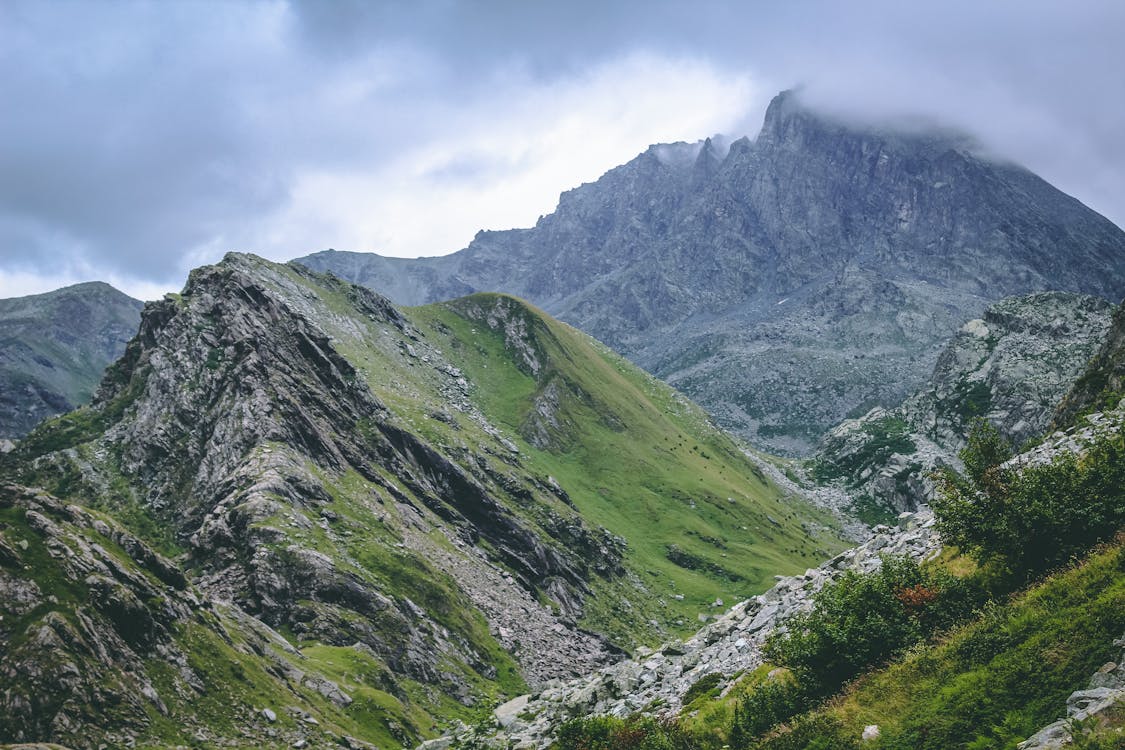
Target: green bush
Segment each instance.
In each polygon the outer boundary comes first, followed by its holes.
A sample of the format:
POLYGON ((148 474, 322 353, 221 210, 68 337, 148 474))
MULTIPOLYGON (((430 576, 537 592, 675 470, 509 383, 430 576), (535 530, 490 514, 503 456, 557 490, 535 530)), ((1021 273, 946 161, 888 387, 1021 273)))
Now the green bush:
POLYGON ((713 672, 703 676, 690 686, 681 699, 682 704, 686 706, 701 697, 709 694, 719 686, 723 677, 721 673, 713 672))
POLYGON ((968 446, 960 453, 967 471, 964 477, 949 469, 938 474, 939 497, 933 502, 943 540, 977 557, 983 563, 993 563, 1017 580, 1027 580, 1063 564, 1114 535, 1125 523, 1125 435, 1118 434, 1097 439, 1081 456, 1066 452, 1047 465, 1003 468, 999 465, 1009 454, 995 430, 982 421, 973 427, 968 446))
POLYGON ((739 700, 735 707, 728 735, 730 744, 734 749, 751 747, 756 738, 808 708, 810 704, 809 696, 793 680, 774 680, 762 684, 739 700))
POLYGON ((911 558, 884 556, 881 568, 869 575, 848 571, 839 580, 828 584, 815 596, 813 610, 790 618, 787 631, 771 635, 764 648, 768 660, 792 669, 801 684, 813 693, 828 694, 869 667, 883 663, 893 655, 964 618, 975 603, 974 597, 961 590, 959 582, 945 571, 925 571, 911 558))
POLYGON ((625 719, 609 716, 595 716, 572 720, 561 725, 557 731, 555 743, 552 747, 558 750, 695 750, 699 744, 674 721, 664 721, 648 716, 635 715, 625 719))
POLYGON ((860 747, 859 738, 849 734, 843 724, 836 718, 822 714, 813 714, 797 721, 793 724, 762 740, 749 746, 748 750, 855 750, 860 747))

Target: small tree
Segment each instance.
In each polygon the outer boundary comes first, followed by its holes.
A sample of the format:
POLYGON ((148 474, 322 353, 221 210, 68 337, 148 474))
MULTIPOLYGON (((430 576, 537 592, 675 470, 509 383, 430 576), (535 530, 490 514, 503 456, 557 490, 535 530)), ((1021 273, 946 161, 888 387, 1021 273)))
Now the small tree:
POLYGON ((954 583, 949 575, 924 572, 915 560, 904 557, 884 556, 880 570, 865 575, 850 570, 838 580, 825 586, 815 597, 812 611, 789 618, 786 632, 774 634, 767 642, 764 653, 770 660, 793 670, 802 686, 815 693, 828 694, 869 667, 882 663, 898 652, 926 637, 936 629, 946 624, 946 616, 933 607, 954 583))
POLYGON ((1047 465, 1002 468, 999 463, 1006 459, 1009 451, 992 428, 976 426, 962 457, 966 467, 965 476, 947 469, 937 475, 939 492, 933 505, 942 539, 1018 580, 1025 580, 1064 563, 1117 532, 1125 522, 1125 437, 1120 433, 1099 438, 1081 454, 1062 453, 1047 465))

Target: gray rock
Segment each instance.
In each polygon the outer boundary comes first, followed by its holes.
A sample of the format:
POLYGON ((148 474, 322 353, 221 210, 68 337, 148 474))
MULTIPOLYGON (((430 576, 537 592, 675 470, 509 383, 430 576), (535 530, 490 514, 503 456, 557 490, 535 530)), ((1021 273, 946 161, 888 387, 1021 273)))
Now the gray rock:
POLYGON ((896 409, 875 408, 859 418, 843 422, 826 434, 815 460, 817 477, 835 482, 856 497, 869 497, 889 511, 910 510, 933 498, 932 471, 943 466, 959 467, 958 451, 965 446, 973 419, 984 417, 1014 446, 1042 433, 1050 424, 1057 404, 1081 376, 1084 365, 1097 350, 1110 327, 1113 307, 1097 297, 1051 292, 1003 300, 987 308, 983 318, 967 322, 942 351, 928 382, 896 409))

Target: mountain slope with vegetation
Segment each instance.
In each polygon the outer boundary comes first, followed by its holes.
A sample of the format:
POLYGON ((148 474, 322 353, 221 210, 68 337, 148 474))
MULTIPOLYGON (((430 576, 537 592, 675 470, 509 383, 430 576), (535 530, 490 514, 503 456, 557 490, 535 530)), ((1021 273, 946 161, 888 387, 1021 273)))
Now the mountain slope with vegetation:
POLYGON ((1125 390, 1125 302, 1117 308, 1110 328, 1099 349, 1083 371, 1081 376, 1057 408, 1052 421, 1053 429, 1064 429, 1071 426, 1078 417, 1096 411, 1106 411, 1117 407, 1125 390))
POLYGON ((986 419, 1008 443, 1019 446, 1042 435, 1050 427, 1057 404, 1079 381, 1088 360, 1099 350, 1111 326, 1114 307, 1100 298, 1051 291, 1010 298, 991 305, 981 318, 966 322, 943 349, 928 382, 901 405, 892 409, 877 408, 857 419, 847 421, 829 431, 812 463, 812 474, 821 481, 845 486, 869 520, 888 519, 902 509, 911 509, 934 498, 933 471, 943 465, 960 466, 957 454, 965 445, 977 419, 986 419))
POLYGON ((271 744, 330 741, 329 732, 375 743, 416 741, 450 718, 470 719, 501 696, 619 659, 621 650, 687 631, 720 602, 767 589, 775 573, 799 571, 842 547, 822 514, 777 488, 692 403, 587 337, 510 296, 483 295, 402 311, 371 291, 303 269, 232 253, 221 264, 194 270, 183 293, 146 306, 139 333, 106 375, 92 404, 47 422, 27 436, 2 462, 9 495, 55 498, 7 503, 8 525, 42 563, 33 574, 14 557, 4 579, 27 605, 0 623, 6 644, 39 643, 28 659, 64 664, 76 641, 35 640, 62 619, 78 628, 93 615, 82 597, 105 589, 96 612, 134 653, 83 646, 109 666, 118 652, 130 660, 122 692, 139 685, 146 700, 127 701, 102 721, 88 691, 59 706, 49 696, 71 682, 63 669, 31 683, 12 671, 0 672, 10 709, 31 706, 35 722, 18 724, 21 740, 64 739, 78 747, 95 746, 100 735, 184 744, 193 736, 271 744), (118 583, 91 582, 86 567, 66 568, 72 550, 85 549, 106 565, 106 540, 125 537, 117 546, 166 568, 178 593, 140 586, 133 559, 101 575, 118 583), (131 619, 160 624, 146 636, 130 634, 131 619), (177 654, 214 678, 190 678, 177 654), (197 623, 189 612, 199 606, 218 614, 197 623), (227 719, 206 711, 232 700, 227 719), (39 521, 48 507, 62 533, 39 521), (244 682, 246 695, 227 693, 244 682))
POLYGON ((664 746, 784 750, 835 748, 1012 749, 1033 734, 1035 747, 1121 748, 1122 715, 1113 698, 1125 693, 1125 672, 1106 660, 1119 655, 1125 631, 1125 442, 1117 415, 1117 428, 1082 438, 1079 446, 1059 438, 1049 463, 1012 455, 995 429, 980 421, 962 455, 965 475, 947 470, 941 495, 934 508, 943 542, 956 545, 972 557, 951 550, 921 567, 908 558, 886 557, 874 572, 849 574, 823 587, 809 611, 793 616, 769 638, 764 651, 771 661, 719 695, 702 690, 685 715, 665 723, 642 717, 582 719, 558 729, 558 748, 664 746), (1083 722, 1054 722, 1067 712, 1083 722))
POLYGON ((448 256, 410 260, 325 251, 299 261, 373 288, 402 303, 418 304, 485 290, 517 294, 596 337, 701 403, 722 425, 775 452, 808 454, 827 428, 878 405, 894 406, 925 382, 947 337, 1000 298, 1046 290, 1080 292, 1118 301, 1125 295, 1125 232, 1026 170, 983 155, 968 138, 937 129, 913 130, 857 125, 812 110, 790 91, 772 101, 756 140, 740 139, 724 148, 713 141, 657 145, 598 180, 562 194, 557 209, 529 229, 480 233, 467 248, 448 256))
POLYGON ((44 419, 71 410, 89 401, 107 366, 122 354, 127 342, 137 331, 142 303, 103 283, 91 282, 68 287, 44 294, 0 300, 0 438, 19 438, 44 419))

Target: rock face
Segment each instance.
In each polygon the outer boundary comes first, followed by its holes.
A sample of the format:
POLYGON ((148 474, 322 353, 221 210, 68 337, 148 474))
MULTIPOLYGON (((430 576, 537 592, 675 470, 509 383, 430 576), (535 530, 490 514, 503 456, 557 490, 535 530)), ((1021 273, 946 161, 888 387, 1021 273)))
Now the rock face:
POLYGON ((299 261, 382 291, 399 303, 416 304, 487 289, 518 294, 593 335, 701 402, 719 422, 772 451, 806 454, 830 426, 876 405, 895 405, 925 381, 945 340, 992 301, 1018 294, 1051 289, 1092 294, 1116 300, 1125 295, 1125 232, 1023 169, 982 156, 965 138, 941 132, 898 132, 847 125, 810 111, 790 92, 774 99, 757 140, 739 139, 725 151, 711 143, 657 145, 599 180, 562 194, 557 210, 530 229, 480 233, 468 247, 447 257, 406 260, 339 252, 319 253, 299 261))
MULTIPOLYGON (((701 597, 745 589, 750 576, 722 566, 728 550, 760 566, 804 569, 803 558, 840 548, 830 533, 806 531, 812 512, 776 488, 692 404, 589 339, 511 297, 477 296, 404 314, 375 292, 306 270, 233 254, 218 265, 194 270, 183 293, 146 306, 138 334, 106 374, 92 405, 46 422, 0 458, 0 473, 27 486, 46 486, 67 507, 96 507, 126 520, 137 539, 118 546, 164 545, 178 556, 163 574, 223 616, 200 626, 250 652, 242 671, 188 649, 184 652, 225 674, 202 679, 207 697, 260 669, 246 696, 272 695, 277 679, 303 697, 294 711, 232 697, 252 729, 278 724, 279 737, 316 743, 279 725, 323 726, 381 744, 412 741, 432 731, 430 721, 463 714, 485 701, 594 670, 623 656, 607 637, 664 633, 701 597), (664 542, 677 541, 684 563, 641 557, 636 547, 664 542), (681 604, 663 601, 668 584, 692 596, 681 604), (643 566, 660 566, 660 590, 643 566), (592 522, 589 509, 600 509, 606 526, 592 522)), ((151 611, 161 591, 123 592, 105 576, 82 583, 143 660, 162 642, 183 650, 191 627, 165 625, 151 611)), ((20 737, 33 741, 68 737, 99 721, 96 710, 65 714, 65 727, 34 707, 47 723, 22 726, 20 737)), ((17 567, 8 592, 15 605, 47 595, 17 567)), ((222 738, 248 737, 199 708, 194 725, 222 738)), ((136 720, 127 735, 154 742, 168 726, 136 720)), ((48 700, 49 684, 20 685, 19 695, 33 707, 48 700)), ((14 643, 30 632, 23 615, 2 620, 14 643)), ((162 697, 171 688, 138 667, 162 697)), ((29 659, 53 660, 55 643, 29 659)))
POLYGON ((1078 416, 1085 413, 1110 409, 1116 406, 1125 392, 1125 303, 1115 311, 1112 325, 1101 346, 1071 390, 1059 405, 1052 421, 1052 425, 1056 430, 1070 427, 1078 416))
POLYGON ((45 294, 0 300, 0 438, 19 438, 44 419, 70 410, 89 401, 106 367, 123 353, 126 343, 137 332, 142 304, 104 283, 92 282, 67 287, 45 294))
POLYGON ((927 475, 940 465, 960 466, 956 454, 965 445, 973 420, 979 417, 987 418, 1014 447, 1042 434, 1049 428, 1056 405, 1075 383, 1109 331, 1113 307, 1099 298, 1051 291, 1007 299, 988 307, 983 317, 966 322, 940 354, 929 382, 896 409, 875 408, 859 419, 845 421, 825 435, 813 469, 820 480, 841 483, 864 503, 883 508, 888 512, 912 508, 932 497, 933 486, 927 475))

